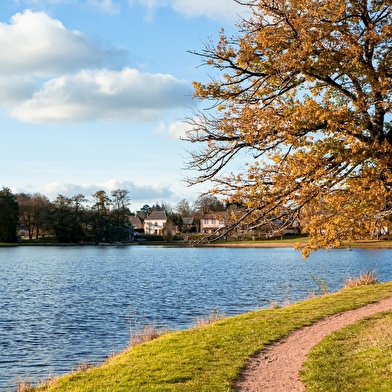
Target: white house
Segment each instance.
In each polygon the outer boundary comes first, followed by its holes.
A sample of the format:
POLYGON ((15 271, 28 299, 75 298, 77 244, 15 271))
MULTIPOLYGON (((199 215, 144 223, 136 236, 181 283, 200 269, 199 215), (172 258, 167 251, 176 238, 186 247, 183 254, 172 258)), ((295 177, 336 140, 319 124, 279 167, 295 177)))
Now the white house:
POLYGON ((161 235, 163 234, 163 230, 167 220, 167 216, 165 211, 153 211, 144 221, 144 233, 147 234, 154 234, 161 235))
POLYGON ((225 227, 225 221, 228 219, 229 215, 227 212, 213 212, 215 213, 206 214, 201 217, 200 222, 200 232, 206 234, 210 234, 214 232, 218 229, 225 227))

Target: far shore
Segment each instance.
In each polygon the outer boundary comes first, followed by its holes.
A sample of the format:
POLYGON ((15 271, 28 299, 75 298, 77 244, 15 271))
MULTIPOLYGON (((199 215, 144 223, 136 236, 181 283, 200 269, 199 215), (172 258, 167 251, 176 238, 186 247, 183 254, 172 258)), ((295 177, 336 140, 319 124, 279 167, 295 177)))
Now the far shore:
MULTIPOLYGON (((270 240, 268 241, 256 241, 230 242, 224 243, 224 242, 205 244, 201 246, 208 247, 235 247, 242 248, 240 247, 249 248, 293 248, 298 241, 276 240, 270 240)), ((392 241, 358 241, 357 242, 350 244, 351 245, 343 248, 347 249, 359 248, 370 249, 392 249, 392 241)), ((301 241, 300 243, 306 244, 306 242, 301 241)))
MULTIPOLYGON (((195 247, 211 247, 234 248, 294 248, 296 243, 306 244, 307 239, 302 237, 297 239, 270 240, 224 241, 206 243, 195 245, 195 247)), ((16 243, 0 243, 0 247, 35 246, 98 246, 98 244, 88 243, 69 243, 47 242, 22 242, 16 243)), ((359 241, 352 243, 344 248, 351 249, 357 248, 370 249, 392 249, 392 241, 384 241, 375 240, 371 241, 359 241)), ((187 242, 174 242, 156 241, 149 241, 145 242, 141 242, 139 245, 176 247, 185 247, 192 246, 192 244, 187 242)), ((126 246, 137 245, 136 243, 130 243, 126 246)))

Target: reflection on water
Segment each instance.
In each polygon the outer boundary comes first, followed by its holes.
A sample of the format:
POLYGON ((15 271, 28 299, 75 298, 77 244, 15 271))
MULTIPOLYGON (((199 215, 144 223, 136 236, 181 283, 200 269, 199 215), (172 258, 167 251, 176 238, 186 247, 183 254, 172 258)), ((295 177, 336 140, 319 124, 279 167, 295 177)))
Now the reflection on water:
POLYGON ((36 382, 50 375, 66 373, 81 362, 100 362, 111 353, 119 351, 127 345, 129 336, 129 322, 136 312, 139 319, 144 318, 145 322, 165 326, 169 329, 182 329, 193 325, 196 318, 208 315, 213 309, 228 316, 268 306, 270 301, 293 302, 305 298, 316 286, 310 274, 324 278, 332 291, 338 290, 346 278, 374 269, 381 281, 391 280, 390 261, 392 250, 341 250, 315 253, 305 262, 299 253, 291 249, 173 248, 136 246, 121 248, 83 247, 30 247, 0 248, 0 391, 14 391, 18 377, 36 382))

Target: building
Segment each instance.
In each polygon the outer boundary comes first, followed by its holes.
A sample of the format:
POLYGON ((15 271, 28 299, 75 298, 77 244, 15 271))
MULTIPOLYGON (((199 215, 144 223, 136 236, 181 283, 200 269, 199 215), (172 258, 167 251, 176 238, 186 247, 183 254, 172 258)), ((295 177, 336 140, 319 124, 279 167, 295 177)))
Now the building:
POLYGON ((163 230, 166 224, 167 220, 167 216, 165 211, 153 211, 144 221, 144 233, 147 234, 154 234, 161 235, 163 234, 163 230))
POLYGON ((192 217, 182 217, 182 232, 186 233, 193 232, 197 232, 197 228, 198 229, 196 220, 192 217))
POLYGON ((142 219, 137 215, 135 216, 129 216, 128 218, 130 223, 135 231, 139 232, 143 232, 144 230, 144 224, 142 219))
POLYGON ((201 217, 200 222, 200 232, 204 234, 211 234, 217 230, 225 227, 225 223, 228 219, 230 215, 226 212, 214 212, 212 213, 206 214, 201 217))

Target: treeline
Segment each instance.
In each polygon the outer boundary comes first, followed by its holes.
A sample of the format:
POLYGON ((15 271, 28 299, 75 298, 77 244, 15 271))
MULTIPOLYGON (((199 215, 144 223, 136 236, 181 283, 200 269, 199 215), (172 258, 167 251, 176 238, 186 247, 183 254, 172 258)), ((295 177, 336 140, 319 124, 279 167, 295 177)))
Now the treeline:
POLYGON ((136 212, 131 212, 130 208, 131 200, 129 190, 117 189, 108 194, 103 190, 96 191, 89 200, 82 193, 71 197, 59 195, 52 201, 40 193, 13 193, 7 186, 0 190, 0 242, 16 242, 21 233, 30 239, 38 239, 44 237, 55 237, 58 242, 65 243, 77 243, 83 241, 124 241, 133 239, 133 228, 129 221, 129 216, 138 214, 142 218, 146 217, 153 211, 167 211, 169 222, 181 222, 181 217, 190 217, 213 211, 223 211, 226 206, 214 196, 200 196, 192 206, 187 200, 182 200, 173 208, 169 205, 163 203, 150 206, 146 204, 136 212))

